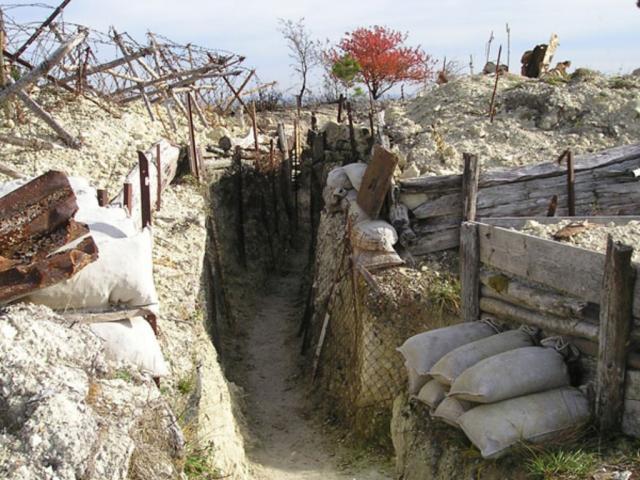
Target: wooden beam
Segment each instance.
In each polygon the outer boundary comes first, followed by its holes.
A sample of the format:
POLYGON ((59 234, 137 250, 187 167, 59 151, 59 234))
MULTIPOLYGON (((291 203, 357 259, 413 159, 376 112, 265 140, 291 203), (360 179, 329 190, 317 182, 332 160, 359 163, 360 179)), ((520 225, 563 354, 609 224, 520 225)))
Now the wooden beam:
MULTIPOLYGON (((149 55, 152 51, 148 48, 143 48, 133 53, 129 53, 122 57, 115 60, 91 67, 86 69, 85 74, 87 77, 97 73, 105 72, 139 58, 149 55)), ((67 83, 73 81, 77 78, 78 72, 56 80, 62 83, 67 83)), ((136 81, 134 77, 128 77, 127 80, 136 81)), ((114 72, 107 72, 113 75, 121 75, 114 72)))
POLYGON ((149 165, 149 161, 144 152, 138 151, 139 170, 140 192, 141 216, 141 226, 144 228, 151 225, 152 220, 151 215, 151 201, 150 184, 149 165))
POLYGON ((460 266, 462 317, 464 322, 477 321, 480 317, 480 262, 479 241, 478 224, 470 222, 464 222, 461 227, 460 240, 460 266))
POLYGON ((70 2, 72 0, 64 0, 52 13, 34 32, 20 48, 16 52, 16 57, 20 57, 26 50, 37 38, 45 28, 51 24, 55 19, 70 2))
POLYGON ((635 281, 635 271, 631 262, 633 248, 616 242, 609 236, 608 240, 600 304, 600 325, 598 358, 596 380, 596 396, 595 411, 601 434, 620 429, 624 402, 624 387, 627 357, 629 348, 632 318, 633 285, 635 281))

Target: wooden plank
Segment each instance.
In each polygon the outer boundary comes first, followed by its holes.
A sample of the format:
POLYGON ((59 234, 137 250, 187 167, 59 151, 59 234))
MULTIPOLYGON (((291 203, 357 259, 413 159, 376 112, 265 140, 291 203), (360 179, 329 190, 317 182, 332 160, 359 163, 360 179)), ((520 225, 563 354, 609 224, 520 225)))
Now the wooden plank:
POLYGON ((480 262, 479 249, 478 224, 470 222, 466 222, 461 225, 460 232, 460 266, 462 317, 464 322, 476 321, 479 320, 480 310, 479 302, 480 298, 480 262))
POLYGON ((425 219, 433 217, 453 215, 460 216, 463 208, 463 202, 462 195, 459 191, 458 193, 443 195, 437 199, 428 201, 422 204, 413 210, 414 217, 418 219, 425 219))
POLYGON ((613 431, 620 427, 624 398, 624 387, 627 353, 629 348, 630 334, 632 323, 632 293, 635 280, 635 270, 631 262, 634 248, 615 242, 610 235, 608 239, 604 273, 601 292, 599 346, 596 385, 596 398, 595 409, 601 432, 613 431))
POLYGON ((604 265, 604 254, 557 242, 543 239, 529 235, 479 223, 480 241, 480 257, 482 263, 506 272, 549 287, 596 304, 600 302, 600 291, 604 265), (566 280, 571 278, 581 280, 572 282, 566 280))
MULTIPOLYGON (((631 370, 627 369, 626 373, 625 390, 625 399, 629 400, 633 400, 640 401, 640 370, 631 370)), ((627 366, 633 368, 638 368, 640 367, 635 367, 628 362, 627 366)), ((629 356, 632 357, 631 353, 629 356)))
POLYGON ((384 203, 387 194, 391 186, 391 181, 398 161, 398 157, 388 150, 376 144, 373 150, 373 155, 371 160, 365 171, 357 198, 357 204, 373 219, 377 218, 384 203))
POLYGON ((410 253, 417 256, 458 247, 460 243, 460 229, 457 227, 432 233, 427 236, 418 237, 414 244, 409 249, 410 253))
POLYGON ((151 225, 152 218, 151 217, 151 205, 150 184, 149 165, 149 161, 144 152, 138 151, 140 192, 141 216, 141 226, 144 228, 151 225))

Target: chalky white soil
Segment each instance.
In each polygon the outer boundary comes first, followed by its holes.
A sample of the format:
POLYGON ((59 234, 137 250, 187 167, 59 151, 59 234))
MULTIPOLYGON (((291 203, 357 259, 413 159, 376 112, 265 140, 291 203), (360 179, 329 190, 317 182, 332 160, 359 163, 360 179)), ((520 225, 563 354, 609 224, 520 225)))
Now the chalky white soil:
POLYGON ((598 151, 610 147, 640 142, 640 76, 608 77, 589 71, 566 82, 555 79, 553 83, 508 74, 500 78, 496 98, 497 113, 493 124, 488 119, 489 106, 495 81, 494 75, 479 75, 462 77, 443 85, 430 87, 418 97, 405 103, 394 102, 386 110, 388 132, 402 154, 401 165, 405 176, 459 173, 462 169, 462 154, 466 152, 478 155, 482 168, 489 169, 553 161, 568 147, 576 154, 598 151))

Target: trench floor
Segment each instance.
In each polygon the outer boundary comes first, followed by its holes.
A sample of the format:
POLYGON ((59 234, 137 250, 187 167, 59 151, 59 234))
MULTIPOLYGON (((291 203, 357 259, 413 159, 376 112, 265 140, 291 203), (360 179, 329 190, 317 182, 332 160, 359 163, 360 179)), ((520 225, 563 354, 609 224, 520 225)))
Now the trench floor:
POLYGON ((363 459, 359 454, 357 461, 332 433, 328 432, 314 408, 311 398, 309 380, 303 377, 299 352, 300 342, 296 335, 301 311, 298 292, 301 281, 302 266, 298 265, 281 275, 272 276, 263 292, 257 292, 256 311, 252 320, 246 322, 245 353, 244 365, 247 412, 250 433, 255 440, 247 453, 254 464, 255 478, 261 480, 287 480, 291 479, 326 480, 341 479, 377 480, 394 478, 388 465, 381 466, 379 459, 363 459))

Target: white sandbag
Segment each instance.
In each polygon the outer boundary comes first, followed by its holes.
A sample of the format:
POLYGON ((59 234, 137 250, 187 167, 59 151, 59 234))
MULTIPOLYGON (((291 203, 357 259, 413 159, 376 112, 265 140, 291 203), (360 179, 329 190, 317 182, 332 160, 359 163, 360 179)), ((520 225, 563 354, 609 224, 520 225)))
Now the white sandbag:
POLYGON ((373 272, 384 269, 404 265, 405 261, 395 252, 377 252, 364 250, 354 247, 353 260, 355 265, 361 266, 365 268, 370 272, 373 272))
POLYGON ((333 190, 338 189, 344 189, 348 190, 353 188, 348 176, 343 167, 337 167, 328 172, 326 184, 333 190))
POLYGON ((148 322, 143 317, 135 317, 131 319, 113 322, 95 323, 90 325, 90 329, 105 342, 105 352, 108 357, 117 361, 124 361, 136 365, 139 369, 148 373, 155 377, 167 376, 169 372, 159 345, 152 329, 148 322))
POLYGON ((154 313, 158 314, 158 298, 153 279, 152 246, 152 238, 148 228, 133 236, 126 238, 106 239, 102 238, 98 243, 99 255, 97 260, 87 266, 71 278, 55 285, 32 293, 24 298, 33 303, 42 304, 54 309, 89 309, 102 308, 114 305, 137 307, 145 306, 154 313))
POLYGON ((412 368, 420 375, 427 375, 435 363, 446 354, 454 349, 477 340, 496 334, 494 327, 484 322, 467 322, 422 333, 409 338, 397 349, 404 357, 408 366, 412 368))
POLYGON ((418 374, 416 370, 411 367, 405 362, 405 367, 407 368, 408 380, 408 391, 410 395, 417 395, 423 386, 430 380, 430 376, 422 375, 418 374))
POLYGON ((470 402, 455 399, 451 397, 447 397, 438 405, 436 409, 431 415, 434 418, 441 420, 450 425, 458 428, 460 427, 458 421, 459 417, 472 408, 474 404, 470 402))
POLYGON ((435 409, 444 399, 446 395, 448 389, 437 381, 435 380, 430 380, 421 388, 419 392, 416 396, 416 398, 430 407, 430 408, 435 409))
POLYGON ((451 385, 457 377, 470 367, 482 360, 501 353, 515 349, 534 345, 532 337, 527 333, 521 330, 512 330, 475 341, 457 348, 443 356, 433 367, 428 374, 445 385, 451 385))
POLYGON ((353 245, 364 250, 392 252, 395 251, 393 246, 398 240, 397 231, 388 223, 381 220, 370 220, 363 221, 353 226, 351 234, 351 240, 353 245))
POLYGON ((80 208, 75 217, 76 221, 87 224, 91 234, 98 246, 104 241, 136 236, 139 231, 134 222, 129 216, 127 212, 124 208, 112 206, 104 207, 96 206, 92 208, 80 208))
POLYGON ((534 346, 521 348, 505 352, 483 360, 466 370, 453 382, 449 395, 453 397, 479 403, 492 403, 520 396, 568 386, 570 381, 567 367, 564 361, 564 357, 554 349, 534 346))
POLYGON ((488 405, 483 405, 473 408, 459 417, 458 423, 468 437, 481 452, 483 457, 489 459, 498 458, 507 452, 509 448, 523 441, 536 443, 548 441, 568 430, 580 427, 589 420, 589 404, 587 399, 578 389, 568 387, 520 397, 488 405))
POLYGON ((371 220, 370 216, 360 207, 356 201, 349 201, 348 214, 351 220, 351 225, 354 226, 362 222, 371 220))
POLYGON ((346 165, 347 166, 342 167, 347 176, 352 187, 357 191, 359 191, 362 181, 363 177, 368 165, 367 164, 358 162, 346 165))

